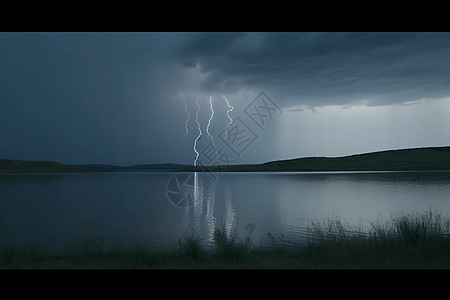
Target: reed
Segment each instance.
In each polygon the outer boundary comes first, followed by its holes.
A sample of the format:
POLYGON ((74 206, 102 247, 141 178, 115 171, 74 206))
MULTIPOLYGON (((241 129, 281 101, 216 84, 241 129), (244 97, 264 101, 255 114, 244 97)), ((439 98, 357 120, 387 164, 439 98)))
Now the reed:
POLYGON ((391 215, 390 219, 385 220, 379 216, 375 221, 360 221, 358 225, 343 221, 336 217, 325 222, 312 222, 309 232, 309 243, 303 253, 309 259, 319 262, 324 266, 335 268, 393 268, 450 267, 450 218, 438 212, 426 211, 428 212, 413 212, 409 214, 401 213, 391 215))
POLYGON ((206 268, 210 269, 219 268, 375 268, 450 268, 450 218, 439 212, 431 211, 393 214, 388 220, 379 216, 374 220, 359 220, 357 225, 336 217, 321 222, 313 221, 308 229, 309 237, 306 247, 300 248, 291 247, 282 234, 277 239, 271 232, 267 233, 270 248, 254 247, 251 238, 256 224, 245 225, 246 236, 240 237, 237 228, 228 234, 224 224, 214 230, 214 248, 206 249, 202 238, 193 230, 184 232, 171 249, 165 250, 152 249, 142 242, 137 241, 128 247, 118 242, 107 248, 104 245, 105 238, 87 236, 74 240, 69 249, 58 254, 49 255, 43 250, 31 245, 21 249, 14 245, 0 247, 0 268, 138 268, 206 268))

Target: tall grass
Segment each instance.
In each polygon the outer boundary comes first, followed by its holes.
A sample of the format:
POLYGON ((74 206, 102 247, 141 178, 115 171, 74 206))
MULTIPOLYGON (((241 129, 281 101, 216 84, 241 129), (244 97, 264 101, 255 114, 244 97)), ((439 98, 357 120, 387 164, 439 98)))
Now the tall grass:
POLYGON ((429 211, 420 213, 418 212, 393 214, 390 219, 385 220, 379 216, 376 220, 365 223, 360 220, 359 225, 353 225, 338 218, 334 218, 324 222, 312 222, 312 227, 309 228, 309 243, 304 252, 305 256, 318 262, 327 267, 366 267, 370 268, 387 267, 399 268, 408 267, 450 267, 450 218, 438 212, 429 211))
POLYGON ((307 245, 302 248, 289 248, 283 235, 276 238, 271 232, 267 233, 270 248, 255 248, 251 239, 256 224, 248 224, 244 228, 247 234, 242 238, 236 228, 228 234, 225 225, 216 228, 213 234, 214 247, 207 250, 203 240, 195 231, 185 231, 178 239, 172 250, 160 250, 152 249, 142 242, 135 242, 130 247, 117 243, 106 249, 102 237, 84 237, 73 241, 69 250, 56 255, 49 255, 31 245, 21 249, 15 246, 0 246, 0 268, 450 268, 450 218, 441 213, 429 211, 421 213, 415 212, 408 214, 403 213, 391 215, 390 219, 384 219, 380 216, 372 221, 359 220, 359 224, 353 224, 336 217, 324 222, 313 221, 310 226, 307 245))
POLYGON ((178 239, 178 248, 177 255, 183 257, 184 257, 198 261, 204 256, 206 251, 203 238, 197 235, 193 229, 190 233, 187 229, 178 239))
POLYGON ((43 253, 38 248, 33 245, 29 245, 22 249, 21 249, 15 245, 9 245, 7 246, 0 246, 0 268, 18 268, 29 267, 34 266, 37 261, 42 257, 43 253))
POLYGON ((221 228, 215 228, 213 235, 214 241, 216 248, 216 252, 217 256, 225 260, 230 261, 239 261, 245 258, 250 254, 251 246, 252 246, 251 237, 255 227, 255 224, 248 223, 244 228, 248 235, 244 238, 239 237, 237 226, 230 234, 226 234, 226 228, 224 223, 221 228))

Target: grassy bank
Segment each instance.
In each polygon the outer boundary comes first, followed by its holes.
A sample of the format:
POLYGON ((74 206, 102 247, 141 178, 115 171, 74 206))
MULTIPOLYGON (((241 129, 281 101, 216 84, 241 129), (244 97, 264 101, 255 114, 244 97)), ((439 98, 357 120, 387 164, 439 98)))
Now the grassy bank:
POLYGON ((267 236, 271 248, 254 247, 251 237, 255 224, 248 224, 245 228, 246 233, 242 238, 237 230, 228 236, 224 227, 216 228, 214 234, 215 250, 206 250, 203 240, 193 232, 185 231, 171 250, 157 250, 148 248, 145 244, 137 242, 127 248, 119 243, 105 249, 103 245, 104 239, 96 237, 85 237, 78 240, 74 240, 70 249, 58 255, 48 255, 32 245, 21 249, 13 246, 0 247, 0 268, 170 268, 206 268, 210 269, 241 268, 350 268, 450 268, 450 218, 441 213, 429 212, 393 215, 387 220, 380 218, 355 224, 342 221, 338 218, 331 219, 325 222, 311 222, 309 229, 309 240, 307 246, 301 249, 295 249, 286 246, 282 234, 277 239, 269 232, 267 236))

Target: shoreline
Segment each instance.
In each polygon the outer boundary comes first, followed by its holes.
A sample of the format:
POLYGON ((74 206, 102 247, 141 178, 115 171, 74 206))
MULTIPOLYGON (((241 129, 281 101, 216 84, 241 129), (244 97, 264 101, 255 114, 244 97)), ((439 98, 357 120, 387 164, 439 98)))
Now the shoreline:
POLYGON ((59 171, 61 172, 45 171, 30 172, 26 171, 10 171, 8 172, 0 171, 0 175, 23 174, 56 174, 79 173, 180 173, 184 172, 197 173, 381 173, 396 172, 400 173, 419 172, 450 172, 450 169, 421 169, 383 170, 313 170, 275 170, 271 169, 263 170, 214 170, 186 170, 181 170, 94 170, 72 171, 59 171))
POLYGON ((436 147, 390 150, 366 153, 340 157, 308 157, 274 161, 260 164, 219 166, 194 167, 190 165, 173 164, 169 163, 163 164, 143 164, 124 167, 120 166, 99 164, 81 165, 67 165, 49 161, 27 161, 0 159, 0 173, 70 173, 75 172, 79 173, 94 172, 215 172, 336 172, 367 171, 371 172, 378 171, 450 171, 450 146, 436 147))
POLYGON ((77 171, 53 172, 0 172, 0 175, 13 175, 15 174, 20 175, 57 174, 89 173, 181 173, 185 172, 192 173, 239 173, 327 173, 331 174, 336 173, 354 173, 352 174, 361 173, 359 174, 368 173, 388 173, 393 172, 401 173, 440 172, 450 172, 450 169, 441 169, 437 170, 433 169, 426 169, 420 170, 415 169, 411 170, 238 170, 224 171, 186 170, 123 170, 119 171, 115 170, 101 170, 77 171))
POLYGON ((229 268, 256 269, 260 268, 269 269, 342 269, 353 268, 357 269, 420 268, 450 268, 450 217, 437 212, 426 211, 418 213, 391 215, 390 219, 384 220, 368 221, 368 226, 354 225, 341 220, 337 217, 324 222, 311 221, 312 228, 308 227, 308 243, 303 248, 288 246, 282 235, 275 237, 268 231, 268 247, 253 247, 251 236, 256 224, 248 224, 244 228, 247 234, 244 238, 239 236, 236 229, 228 236, 224 225, 214 230, 214 239, 215 247, 211 250, 206 249, 203 240, 193 231, 185 231, 171 249, 163 250, 148 247, 142 242, 137 241, 130 246, 125 246, 119 242, 106 249, 103 246, 105 238, 84 236, 71 242, 71 249, 50 255, 32 245, 20 249, 14 246, 0 246, 0 268, 17 269, 17 268, 36 269, 56 268, 61 269, 103 269, 107 268, 118 269, 133 269, 137 268, 156 269, 225 269, 229 268))

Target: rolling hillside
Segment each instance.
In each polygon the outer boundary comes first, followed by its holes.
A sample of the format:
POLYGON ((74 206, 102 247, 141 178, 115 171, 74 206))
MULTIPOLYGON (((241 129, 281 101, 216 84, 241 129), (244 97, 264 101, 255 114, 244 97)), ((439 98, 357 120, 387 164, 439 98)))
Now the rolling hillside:
MULTIPOLYGON (((256 165, 239 165, 231 166, 226 169, 222 168, 221 171, 236 172, 294 171, 397 171, 420 170, 450 170, 450 146, 445 147, 435 147, 391 150, 360 154, 353 155, 342 157, 309 157, 286 160, 274 161, 256 165)), ((0 173, 49 173, 72 172, 119 171, 141 171, 145 172, 156 171, 172 171, 177 172, 190 171, 203 172, 205 169, 188 165, 172 164, 145 164, 122 167, 121 166, 94 164, 88 165, 66 165, 55 162, 47 161, 20 161, 16 160, 0 159, 0 173)), ((220 171, 216 168, 210 167, 207 171, 220 171)))
POLYGON ((0 173, 51 173, 74 172, 85 172, 85 170, 51 161, 22 161, 16 160, 0 159, 0 173))
POLYGON ((382 151, 341 157, 310 157, 270 162, 253 166, 229 168, 229 171, 395 171, 418 170, 450 170, 450 147, 432 147, 428 148, 422 148, 406 149, 382 151))

